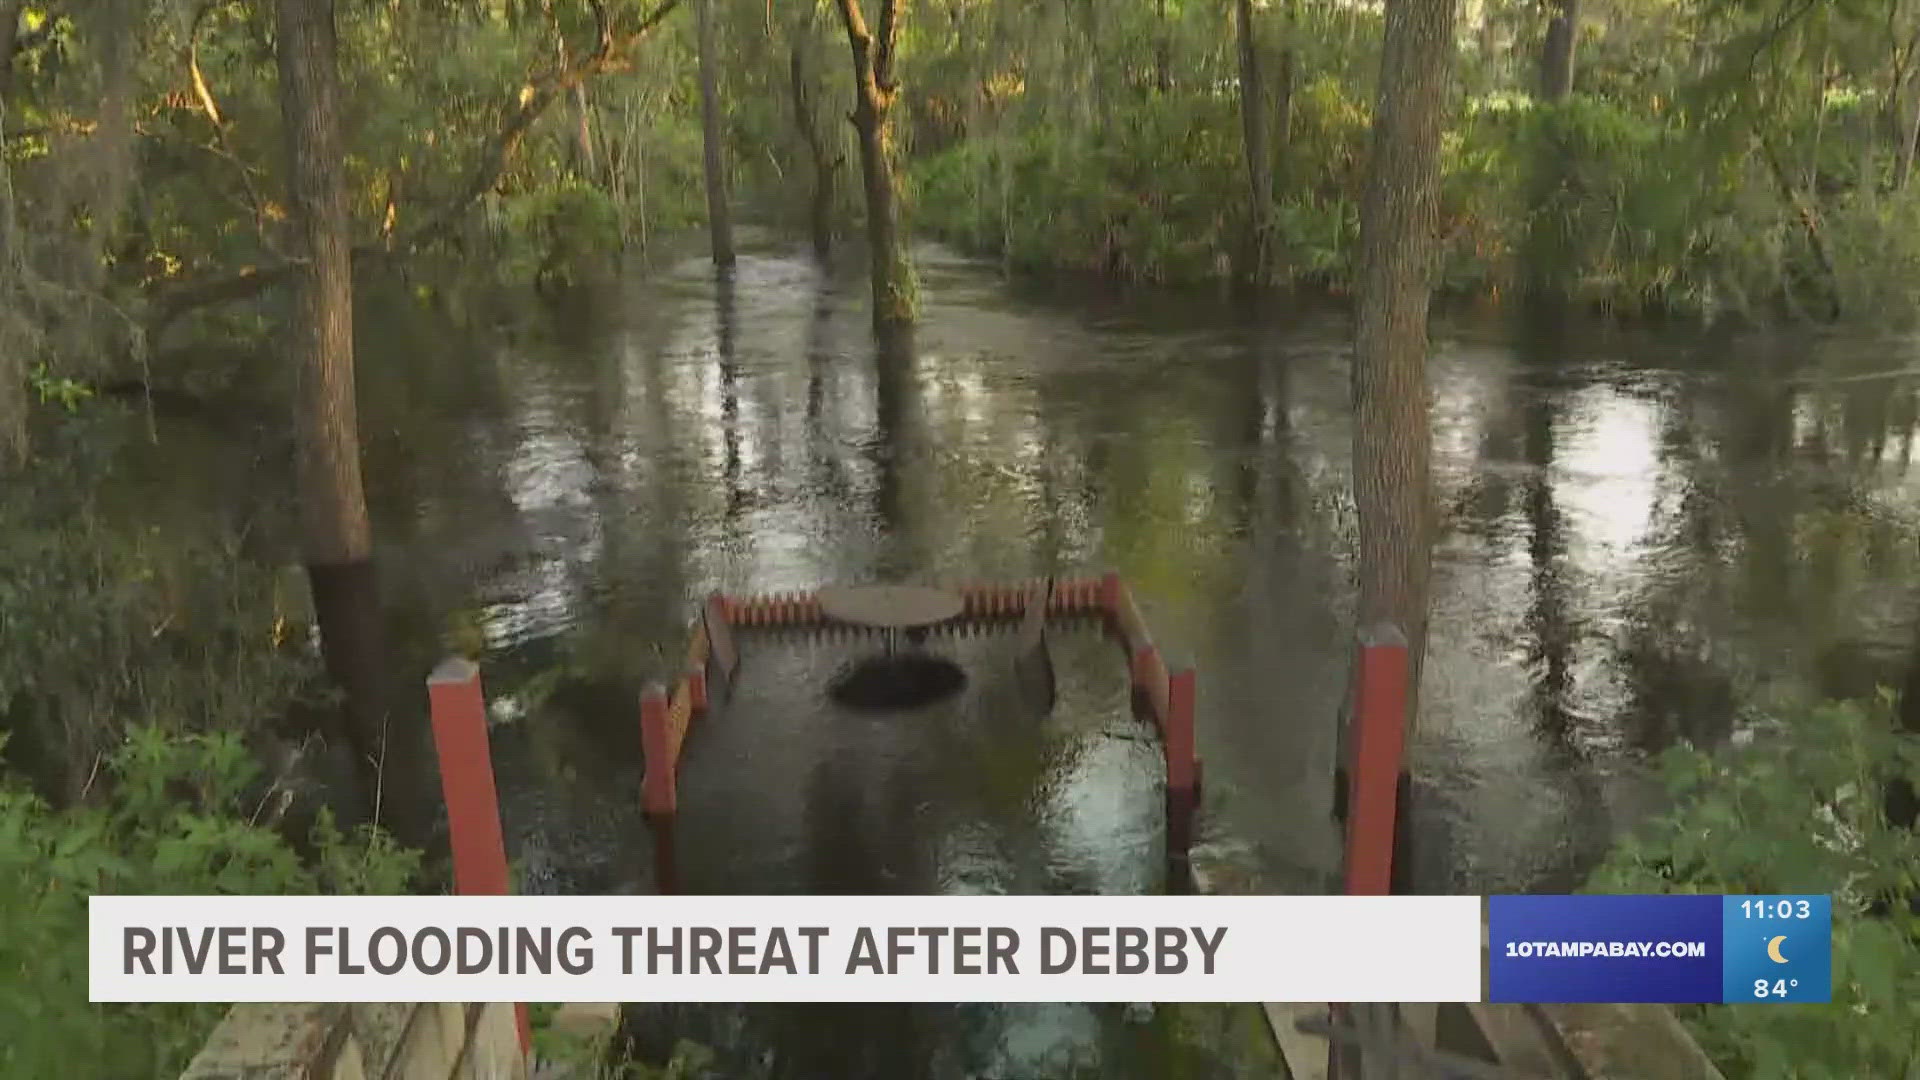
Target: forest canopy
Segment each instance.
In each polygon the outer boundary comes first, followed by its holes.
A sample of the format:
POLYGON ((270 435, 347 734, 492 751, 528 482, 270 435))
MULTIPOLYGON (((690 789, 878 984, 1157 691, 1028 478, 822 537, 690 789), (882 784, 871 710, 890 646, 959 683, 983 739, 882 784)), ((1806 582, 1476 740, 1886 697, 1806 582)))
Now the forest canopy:
MULTIPOLYGON (((1769 318, 1903 319, 1915 308, 1920 229, 1911 180, 1920 123, 1920 4, 1910 0, 1547 0, 1487 0, 1461 8, 1443 151, 1441 289, 1484 298, 1542 286, 1612 310, 1769 318)), ((1146 281, 1244 280, 1347 288, 1377 69, 1379 5, 1316 0, 1011 3, 1001 0, 842 5, 891 39, 881 51, 905 226, 1029 268, 1071 268, 1146 281)), ((4 426, 17 446, 30 379, 118 376, 204 334, 261 334, 246 304, 281 281, 289 261, 271 4, 241 0, 10 0, 0 15, 4 102, 4 426)), ((503 275, 569 274, 582 263, 703 219, 699 34, 677 0, 341 0, 336 11, 356 257, 381 260, 488 243, 503 275)), ((705 0, 723 188, 747 218, 839 235, 866 215, 859 184, 833 182, 857 162, 857 73, 847 65, 845 15, 830 5, 705 0)))

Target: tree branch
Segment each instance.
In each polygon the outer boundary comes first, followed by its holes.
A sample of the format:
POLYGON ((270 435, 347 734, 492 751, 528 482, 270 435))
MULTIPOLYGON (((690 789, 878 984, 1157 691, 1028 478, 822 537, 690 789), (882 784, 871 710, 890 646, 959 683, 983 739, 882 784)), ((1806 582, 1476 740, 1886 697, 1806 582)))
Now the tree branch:
POLYGON ((879 22, 879 37, 874 65, 876 83, 883 92, 890 95, 898 88, 893 73, 893 64, 899 29, 899 0, 882 0, 879 22))
MULTIPOLYGON (((662 0, 630 32, 616 34, 599 3, 594 4, 599 37, 594 50, 564 69, 534 76, 522 86, 498 130, 486 141, 479 161, 467 181, 447 204, 416 228, 405 232, 396 247, 408 254, 453 236, 460 219, 496 184, 531 126, 559 96, 598 74, 622 69, 629 61, 628 51, 648 37, 679 4, 681 0, 662 0)), ((157 343, 168 325, 197 308, 253 298, 287 280, 297 263, 289 258, 264 266, 245 268, 241 273, 165 287, 152 298, 147 328, 147 340, 157 343)), ((355 260, 387 256, 384 245, 360 245, 352 249, 355 260)))

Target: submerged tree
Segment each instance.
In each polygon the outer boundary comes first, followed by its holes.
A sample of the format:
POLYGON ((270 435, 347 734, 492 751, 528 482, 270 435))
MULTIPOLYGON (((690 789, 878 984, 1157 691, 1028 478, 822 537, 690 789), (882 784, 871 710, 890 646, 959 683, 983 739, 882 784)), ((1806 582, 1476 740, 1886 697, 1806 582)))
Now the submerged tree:
POLYGON ((1250 220, 1253 231, 1253 250, 1249 277, 1259 280, 1265 275, 1270 237, 1269 215, 1273 193, 1268 136, 1268 119, 1252 0, 1234 0, 1235 27, 1238 40, 1240 92, 1244 147, 1248 171, 1250 220))
POLYGON ((734 256, 725 162, 725 151, 718 80, 718 60, 713 8, 714 0, 695 0, 698 58, 698 78, 701 101, 704 169, 712 259, 716 266, 725 269, 733 264, 734 256))
POLYGON ((1540 62, 1540 95, 1543 101, 1555 102, 1565 98, 1572 89, 1579 14, 1578 0, 1549 0, 1549 19, 1543 41, 1540 62))
POLYGON ((793 31, 789 59, 789 83, 796 127, 807 150, 813 178, 810 195, 809 216, 810 236, 815 255, 823 259, 829 255, 832 243, 834 205, 837 175, 845 157, 831 151, 820 128, 815 102, 815 78, 809 60, 814 40, 813 8, 808 6, 793 31))
POLYGON ((1417 688, 1425 642, 1432 528, 1430 394, 1426 368, 1427 322, 1436 234, 1440 135, 1453 50, 1454 0, 1388 0, 1372 150, 1362 206, 1352 387, 1354 410, 1353 452, 1359 539, 1360 620, 1363 627, 1390 622, 1406 636, 1412 667, 1409 724, 1417 714, 1417 688))
POLYGON ((890 115, 900 90, 894 69, 900 22, 900 0, 880 0, 877 31, 869 29, 858 0, 837 0, 852 55, 855 103, 851 119, 859 139, 866 204, 874 322, 877 330, 912 322, 916 290, 899 223, 898 196, 890 115))
POLYGON ((333 0, 278 0, 277 45, 295 264, 292 271, 293 312, 287 336, 295 378, 296 487, 305 558, 328 672, 345 693, 346 736, 368 781, 381 758, 385 720, 380 622, 369 519, 363 488, 354 385, 351 226, 340 127, 340 99, 333 0))

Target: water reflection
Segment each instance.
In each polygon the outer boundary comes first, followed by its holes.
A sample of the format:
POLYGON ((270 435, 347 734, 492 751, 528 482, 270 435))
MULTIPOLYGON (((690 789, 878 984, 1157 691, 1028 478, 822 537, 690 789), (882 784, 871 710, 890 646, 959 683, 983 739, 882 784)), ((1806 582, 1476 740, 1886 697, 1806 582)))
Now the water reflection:
MULTIPOLYGON (((920 252, 926 315, 913 340, 874 346, 858 281, 777 249, 745 253, 728 283, 696 257, 565 314, 504 305, 505 330, 454 359, 367 351, 369 370, 411 370, 420 387, 472 388, 441 406, 427 389, 396 386, 368 401, 369 430, 429 430, 411 457, 376 441, 369 476, 386 476, 376 514, 412 604, 479 613, 496 692, 562 667, 565 683, 498 734, 508 827, 518 854, 566 869, 553 886, 645 887, 647 843, 637 821, 638 741, 631 696, 678 651, 693 598, 712 588, 774 590, 871 577, 998 577, 1113 567, 1129 577, 1170 660, 1198 666, 1210 835, 1246 849, 1277 888, 1320 889, 1337 851, 1326 828, 1334 717, 1344 686, 1351 593, 1347 322, 1341 313, 1289 309, 1251 320, 1206 298, 1036 292, 931 247, 920 252)), ((1568 884, 1647 802, 1637 763, 1675 738, 1719 739, 1784 698, 1899 681, 1914 632, 1916 382, 1911 341, 1742 336, 1452 322, 1435 333, 1435 475, 1444 512, 1416 759, 1431 784, 1422 888, 1476 892, 1568 884)), ((709 756, 687 782, 720 806, 683 846, 746 849, 800 874, 787 887, 829 880, 886 892, 885 868, 934 889, 1133 890, 1153 887, 1125 777, 1141 767, 1091 691, 1068 703, 1070 682, 1096 678, 1061 660, 1063 708, 1031 744, 945 744, 979 756, 981 785, 887 778, 926 749, 900 732, 837 742, 798 720, 735 756, 709 756), (820 847, 855 823, 869 852, 820 847), (790 769, 796 783, 747 792, 768 767, 790 769), (872 785, 834 783, 850 768, 872 785)), ((1013 1039, 1014 1019, 977 1020, 983 1045, 1013 1039)), ((766 700, 764 716, 816 709, 766 700)), ((708 888, 747 889, 747 879, 716 876, 708 888)))

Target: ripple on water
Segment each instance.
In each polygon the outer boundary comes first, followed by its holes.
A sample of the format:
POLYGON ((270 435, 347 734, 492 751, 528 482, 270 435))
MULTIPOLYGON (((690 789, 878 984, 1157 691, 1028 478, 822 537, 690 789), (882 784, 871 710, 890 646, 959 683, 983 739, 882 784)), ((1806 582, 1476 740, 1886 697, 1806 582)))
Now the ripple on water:
MULTIPOLYGON (((367 364, 504 392, 410 416, 408 401, 368 400, 368 429, 447 431, 407 460, 369 445, 372 486, 407 493, 397 580, 418 584, 440 610, 487 606, 490 686, 501 663, 557 640, 573 678, 604 690, 594 708, 529 708, 499 752, 509 827, 520 845, 546 836, 563 858, 645 865, 633 821, 587 810, 634 803, 632 695, 681 648, 690 599, 716 587, 752 591, 884 578, 965 578, 1118 568, 1134 583, 1168 658, 1196 664, 1211 828, 1246 845, 1277 880, 1309 881, 1338 851, 1326 834, 1333 722, 1343 693, 1352 602, 1348 315, 1272 302, 1257 320, 1205 296, 1024 284, 935 248, 921 249, 925 308, 912 348, 874 349, 859 266, 823 273, 788 248, 748 248, 727 291, 696 258, 588 304, 517 312, 512 348, 478 349, 445 371, 430 357, 379 354, 387 335, 368 334, 367 364), (580 763, 572 799, 534 799, 563 772, 538 755, 580 763)), ((1644 756, 1682 736, 1712 741, 1783 700, 1899 682, 1912 631, 1909 584, 1920 571, 1920 471, 1911 451, 1920 405, 1911 339, 1737 339, 1572 325, 1555 334, 1439 318, 1434 334, 1434 474, 1442 513, 1417 756, 1437 878, 1469 891, 1570 880, 1646 802, 1625 783, 1644 756)), ((823 658, 802 649, 762 656, 742 695, 762 725, 749 740, 711 731, 689 744, 688 793, 700 790, 708 879, 731 888, 797 889, 832 881, 874 889, 1137 890, 1148 875, 1149 757, 1093 730, 1108 701, 988 738, 997 719, 960 696, 922 730, 781 704, 771 689, 821 686, 823 658), (760 790, 727 790, 725 778, 777 778, 760 790)), ((626 880, 619 868, 579 880, 626 880)))

